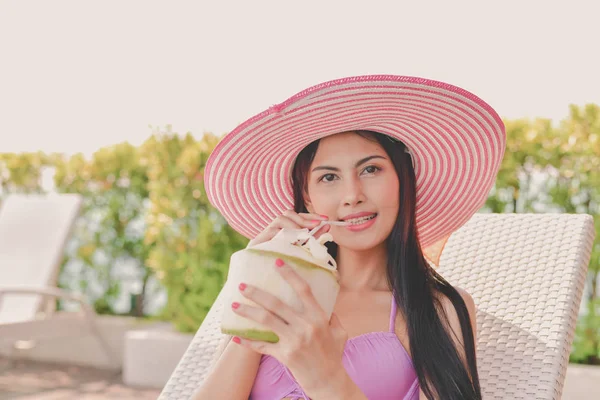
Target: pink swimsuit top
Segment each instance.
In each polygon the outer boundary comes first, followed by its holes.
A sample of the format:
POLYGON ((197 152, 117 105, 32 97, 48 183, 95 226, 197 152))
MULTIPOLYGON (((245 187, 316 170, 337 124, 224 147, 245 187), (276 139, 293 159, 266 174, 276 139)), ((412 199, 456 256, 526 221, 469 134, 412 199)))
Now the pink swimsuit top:
MULTIPOLYGON (((392 296, 392 306, 388 332, 373 332, 360 335, 349 339, 346 344, 343 356, 343 365, 351 378, 366 396, 370 400, 400 399, 407 400, 419 400, 419 386, 417 377, 410 357, 395 333, 395 319, 397 311, 397 306, 392 296)), ((250 395, 249 400, 280 400, 285 397, 308 400, 308 397, 293 377, 288 368, 271 356, 263 355, 257 373, 250 395)))

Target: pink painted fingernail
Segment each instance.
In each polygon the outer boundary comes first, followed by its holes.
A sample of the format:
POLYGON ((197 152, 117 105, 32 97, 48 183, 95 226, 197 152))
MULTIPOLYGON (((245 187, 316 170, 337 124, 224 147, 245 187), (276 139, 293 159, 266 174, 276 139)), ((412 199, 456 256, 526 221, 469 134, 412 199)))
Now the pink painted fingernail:
POLYGON ((239 289, 242 291, 244 291, 246 288, 248 286, 244 283, 240 283, 239 285, 239 289))
POLYGON ((326 219, 328 219, 328 216, 326 215, 319 214, 320 216, 326 219))
POLYGON ((236 343, 239 344, 241 343, 241 339, 239 337, 235 336, 231 339, 236 343))
POLYGON ((284 265, 284 261, 282 259, 278 258, 277 260, 276 258, 276 266, 281 267, 284 265))
POLYGON ((231 306, 232 306, 233 309, 235 309, 239 308, 240 304, 240 303, 237 302, 233 302, 231 306))

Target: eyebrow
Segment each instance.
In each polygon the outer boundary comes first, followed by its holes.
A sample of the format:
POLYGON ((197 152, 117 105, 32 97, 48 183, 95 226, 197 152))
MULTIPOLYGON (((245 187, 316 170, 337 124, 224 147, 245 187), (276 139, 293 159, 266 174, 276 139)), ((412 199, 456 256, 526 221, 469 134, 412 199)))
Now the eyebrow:
MULTIPOLYGON (((378 155, 373 155, 362 159, 358 161, 355 165, 355 167, 357 167, 366 162, 370 160, 378 158, 382 159, 386 159, 385 157, 378 155)), ((318 170, 330 170, 339 172, 341 170, 337 168, 330 166, 318 166, 313 169, 312 172, 314 172, 318 170)))

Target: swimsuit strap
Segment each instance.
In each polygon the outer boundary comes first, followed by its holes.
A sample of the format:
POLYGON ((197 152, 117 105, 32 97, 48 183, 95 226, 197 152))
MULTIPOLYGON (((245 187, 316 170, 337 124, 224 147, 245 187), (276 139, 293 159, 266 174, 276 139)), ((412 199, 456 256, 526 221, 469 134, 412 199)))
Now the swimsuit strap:
POLYGON ((397 305, 395 299, 395 294, 396 293, 392 292, 392 300, 390 317, 389 328, 389 332, 394 333, 395 333, 395 321, 397 313, 397 305))

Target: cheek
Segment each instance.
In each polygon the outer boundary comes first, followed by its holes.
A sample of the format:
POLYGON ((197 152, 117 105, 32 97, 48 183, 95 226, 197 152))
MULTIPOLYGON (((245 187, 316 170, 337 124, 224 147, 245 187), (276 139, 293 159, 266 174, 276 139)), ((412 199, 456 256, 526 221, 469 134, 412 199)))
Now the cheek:
POLYGON ((336 194, 330 189, 324 188, 321 186, 309 183, 308 187, 308 191, 311 203, 313 208, 322 213, 327 212, 327 209, 331 207, 330 205, 336 202, 337 199, 335 198, 336 194))
POLYGON ((336 211, 339 201, 338 195, 333 191, 317 191, 319 190, 311 192, 311 201, 314 208, 323 212, 327 212, 329 209, 333 209, 333 211, 336 211))
POLYGON ((369 191, 372 195, 376 194, 380 201, 387 203, 392 202, 398 202, 399 194, 399 184, 397 180, 389 179, 374 181, 373 185, 370 187, 369 191))
POLYGON ((377 200, 374 200, 378 203, 378 207, 391 213, 396 214, 399 208, 399 184, 397 180, 383 180, 377 183, 376 187, 371 188, 372 193, 377 193, 377 200))
POLYGON ((386 198, 388 198, 390 202, 394 204, 398 204, 399 202, 399 186, 396 182, 396 184, 392 184, 386 187, 386 198))

